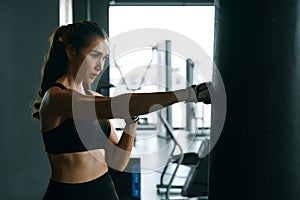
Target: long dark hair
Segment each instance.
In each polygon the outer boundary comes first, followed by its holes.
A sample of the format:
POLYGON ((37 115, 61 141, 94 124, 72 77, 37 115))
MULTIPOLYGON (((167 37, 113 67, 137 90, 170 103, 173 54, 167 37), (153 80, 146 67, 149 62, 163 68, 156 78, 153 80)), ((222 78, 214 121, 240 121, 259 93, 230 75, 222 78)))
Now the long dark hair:
POLYGON ((34 108, 32 115, 34 119, 39 119, 39 115, 40 101, 48 89, 53 86, 56 81, 61 77, 66 74, 67 70, 67 64, 68 60, 65 49, 67 45, 72 45, 78 53, 84 47, 88 46, 89 39, 93 36, 99 36, 100 38, 107 39, 107 35, 103 28, 98 25, 94 22, 86 21, 75 22, 75 23, 58 27, 51 35, 49 39, 49 49, 46 55, 44 63, 41 70, 41 85, 38 91, 38 100, 35 101, 33 106, 34 108))

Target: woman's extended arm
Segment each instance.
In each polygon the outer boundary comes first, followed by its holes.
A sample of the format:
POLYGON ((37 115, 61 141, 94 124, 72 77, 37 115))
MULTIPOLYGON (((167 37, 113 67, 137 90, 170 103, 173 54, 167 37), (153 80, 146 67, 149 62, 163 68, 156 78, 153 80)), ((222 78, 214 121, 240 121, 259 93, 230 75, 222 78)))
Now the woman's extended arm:
MULTIPOLYGON (((113 118, 127 118, 131 116, 136 116, 149 113, 163 108, 171 105, 175 103, 188 100, 189 96, 189 92, 186 88, 182 90, 178 90, 171 92, 144 93, 132 93, 124 94, 111 98, 111 109, 113 118)), ((101 110, 101 104, 95 103, 96 110, 101 110)))
POLYGON ((63 90, 56 88, 50 88, 43 99, 42 105, 47 105, 46 107, 54 112, 59 116, 62 116, 66 118, 87 119, 95 119, 128 118, 126 117, 146 114, 171 105, 178 102, 187 101, 191 100, 191 89, 189 86, 187 89, 183 89, 170 92, 144 93, 130 93, 119 95, 115 97, 91 96, 84 95, 73 90, 63 90))

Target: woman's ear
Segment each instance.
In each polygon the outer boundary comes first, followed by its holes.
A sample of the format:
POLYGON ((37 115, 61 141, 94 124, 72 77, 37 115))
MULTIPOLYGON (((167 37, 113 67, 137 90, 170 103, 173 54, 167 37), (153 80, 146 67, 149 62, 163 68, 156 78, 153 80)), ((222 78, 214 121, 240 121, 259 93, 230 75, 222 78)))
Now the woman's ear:
POLYGON ((69 61, 73 61, 76 55, 76 49, 72 46, 74 45, 69 44, 67 45, 66 45, 65 49, 67 57, 69 61))

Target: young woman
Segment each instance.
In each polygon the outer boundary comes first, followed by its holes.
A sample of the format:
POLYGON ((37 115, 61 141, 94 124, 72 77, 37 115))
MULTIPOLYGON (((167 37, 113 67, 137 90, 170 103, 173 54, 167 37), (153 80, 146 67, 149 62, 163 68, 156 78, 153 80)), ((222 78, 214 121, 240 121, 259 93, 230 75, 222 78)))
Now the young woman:
POLYGON ((65 199, 119 199, 111 178, 108 172, 108 166, 120 170, 124 170, 128 162, 134 140, 138 117, 132 117, 155 111, 181 101, 194 102, 205 100, 209 102, 209 93, 206 83, 170 92, 148 93, 129 93, 110 98, 89 90, 89 86, 102 70, 109 51, 107 35, 104 30, 95 23, 87 21, 83 21, 59 27, 51 34, 49 51, 42 69, 42 77, 41 86, 39 91, 40 101, 35 102, 33 117, 40 120, 44 143, 51 167, 51 176, 48 187, 43 199, 65 199), (108 120, 114 118, 124 118, 126 123, 120 138, 118 139, 112 123, 108 120))

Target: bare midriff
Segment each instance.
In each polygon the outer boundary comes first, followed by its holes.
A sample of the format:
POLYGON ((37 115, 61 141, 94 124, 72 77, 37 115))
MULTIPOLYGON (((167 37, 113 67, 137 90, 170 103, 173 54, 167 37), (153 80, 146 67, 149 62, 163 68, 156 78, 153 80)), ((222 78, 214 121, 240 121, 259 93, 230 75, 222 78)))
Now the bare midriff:
POLYGON ((101 176, 107 172, 108 168, 105 162, 104 149, 99 149, 95 150, 82 152, 71 153, 59 154, 47 154, 51 165, 52 174, 51 172, 51 180, 64 183, 81 183, 90 181, 95 179, 101 176))

